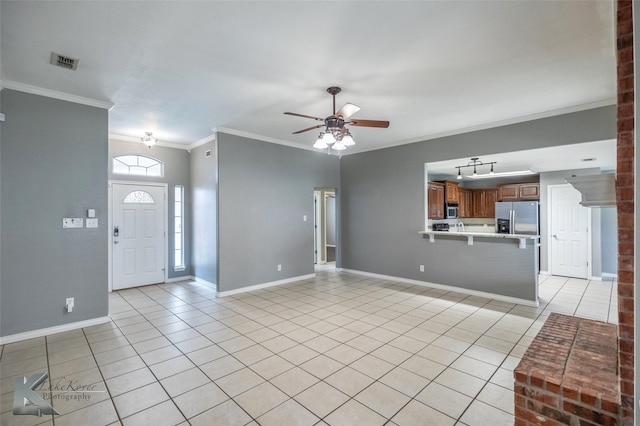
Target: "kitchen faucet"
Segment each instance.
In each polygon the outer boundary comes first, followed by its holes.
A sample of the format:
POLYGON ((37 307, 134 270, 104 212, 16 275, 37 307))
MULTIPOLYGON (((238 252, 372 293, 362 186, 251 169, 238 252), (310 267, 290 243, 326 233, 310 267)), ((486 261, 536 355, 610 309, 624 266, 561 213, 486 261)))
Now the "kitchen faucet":
POLYGON ((455 224, 457 232, 464 232, 464 226, 463 222, 459 222, 455 224))

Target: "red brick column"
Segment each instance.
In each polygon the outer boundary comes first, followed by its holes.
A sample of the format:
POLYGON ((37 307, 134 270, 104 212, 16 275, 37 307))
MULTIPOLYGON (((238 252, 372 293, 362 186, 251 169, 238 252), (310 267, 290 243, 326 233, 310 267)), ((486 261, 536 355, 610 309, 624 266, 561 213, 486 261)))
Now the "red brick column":
POLYGON ((634 233, 634 81, 633 44, 633 21, 632 12, 633 2, 629 0, 617 0, 616 20, 617 44, 617 78, 618 82, 617 109, 617 168, 616 189, 618 228, 618 270, 619 366, 620 386, 623 424, 633 424, 634 405, 634 233))

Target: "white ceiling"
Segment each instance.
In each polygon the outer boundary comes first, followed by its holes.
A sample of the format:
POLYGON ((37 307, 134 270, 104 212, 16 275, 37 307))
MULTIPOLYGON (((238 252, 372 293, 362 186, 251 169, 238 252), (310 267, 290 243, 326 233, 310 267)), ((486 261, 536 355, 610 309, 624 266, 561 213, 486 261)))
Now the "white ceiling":
POLYGON ((317 136, 316 130, 296 136, 290 133, 318 123, 311 120, 283 115, 286 110, 325 118, 331 111, 331 99, 325 90, 333 84, 344 88, 337 98, 337 108, 349 101, 362 108, 353 118, 391 121, 389 129, 352 128, 357 145, 350 152, 373 149, 543 115, 615 103, 615 54, 613 1, 329 1, 203 1, 199 2, 121 1, 63 2, 5 1, 0 2, 1 29, 0 38, 2 76, 7 87, 16 82, 115 104, 109 115, 109 132, 138 139, 150 130, 162 141, 187 145, 209 137, 213 128, 224 128, 310 147, 317 136), (49 65, 51 51, 81 59, 75 73, 49 65))

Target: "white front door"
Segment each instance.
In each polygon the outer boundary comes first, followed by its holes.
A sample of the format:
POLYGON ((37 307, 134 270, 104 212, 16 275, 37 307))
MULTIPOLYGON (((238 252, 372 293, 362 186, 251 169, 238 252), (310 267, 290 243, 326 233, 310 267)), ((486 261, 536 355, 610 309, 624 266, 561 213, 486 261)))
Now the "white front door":
POLYGON ((551 253, 551 274, 579 278, 588 278, 588 263, 589 213, 587 208, 580 205, 581 195, 577 190, 570 185, 549 186, 551 203, 551 237, 550 241, 551 253))
POLYGON ((165 208, 166 188, 162 186, 153 186, 113 183, 112 188, 112 221, 113 269, 112 273, 114 290, 165 282, 165 208))

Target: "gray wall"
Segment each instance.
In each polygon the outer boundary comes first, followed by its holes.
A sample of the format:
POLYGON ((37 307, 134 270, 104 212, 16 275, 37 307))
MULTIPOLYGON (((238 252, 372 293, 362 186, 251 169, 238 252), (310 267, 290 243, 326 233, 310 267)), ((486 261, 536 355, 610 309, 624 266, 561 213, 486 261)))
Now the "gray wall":
POLYGON ((116 140, 109 140, 109 151, 108 155, 110 180, 134 181, 160 183, 168 183, 168 251, 168 277, 173 278, 191 275, 191 201, 190 178, 190 157, 187 150, 154 145, 151 149, 141 143, 116 140), (164 177, 153 177, 113 174, 112 161, 114 157, 128 154, 141 154, 156 158, 164 163, 164 177), (174 233, 175 229, 173 210, 175 199, 174 192, 175 184, 184 186, 185 199, 183 224, 184 242, 184 253, 186 269, 182 271, 174 271, 175 262, 174 255, 175 242, 174 233))
POLYGON ((107 251, 107 150, 108 114, 106 110, 4 89, 2 93, 2 110, 6 115, 6 121, 2 125, 2 141, 0 147, 1 202, 0 277, 0 335, 5 336, 104 316, 108 314, 107 251), (62 229, 62 217, 86 217, 87 208, 95 208, 100 227, 96 229, 62 229), (75 307, 72 313, 63 312, 66 297, 75 297, 75 307))
POLYGON ((190 166, 192 193, 192 233, 194 237, 192 241, 192 270, 194 276, 214 284, 217 284, 218 258, 217 193, 217 148, 214 141, 193 149, 190 156, 190 166), (204 156, 207 151, 212 152, 210 157, 204 156))
POLYGON ((615 207, 607 207, 605 208, 600 208, 601 222, 601 257, 602 261, 601 265, 602 273, 613 275, 617 275, 618 248, 617 227, 617 211, 615 207))
MULTIPOLYGON (((615 138, 616 130, 616 111, 614 106, 610 106, 458 135, 368 152, 343 156, 341 162, 341 228, 342 266, 345 268, 411 279, 436 282, 436 265, 456 261, 440 251, 437 243, 425 246, 417 232, 424 228, 424 163, 560 145, 605 140, 615 138), (425 272, 419 272, 419 264, 425 264, 425 272)), ((496 265, 486 265, 490 268, 496 265)))
POLYGON ((219 240, 218 291, 228 291, 244 287, 314 273, 313 243, 314 187, 335 188, 339 197, 340 176, 339 157, 250 139, 218 132, 218 234, 219 240), (277 264, 282 264, 282 271, 277 271, 277 264), (303 215, 307 215, 307 222, 303 221, 303 215))
POLYGON ((336 198, 333 196, 331 196, 326 199, 326 245, 336 245, 336 198))

